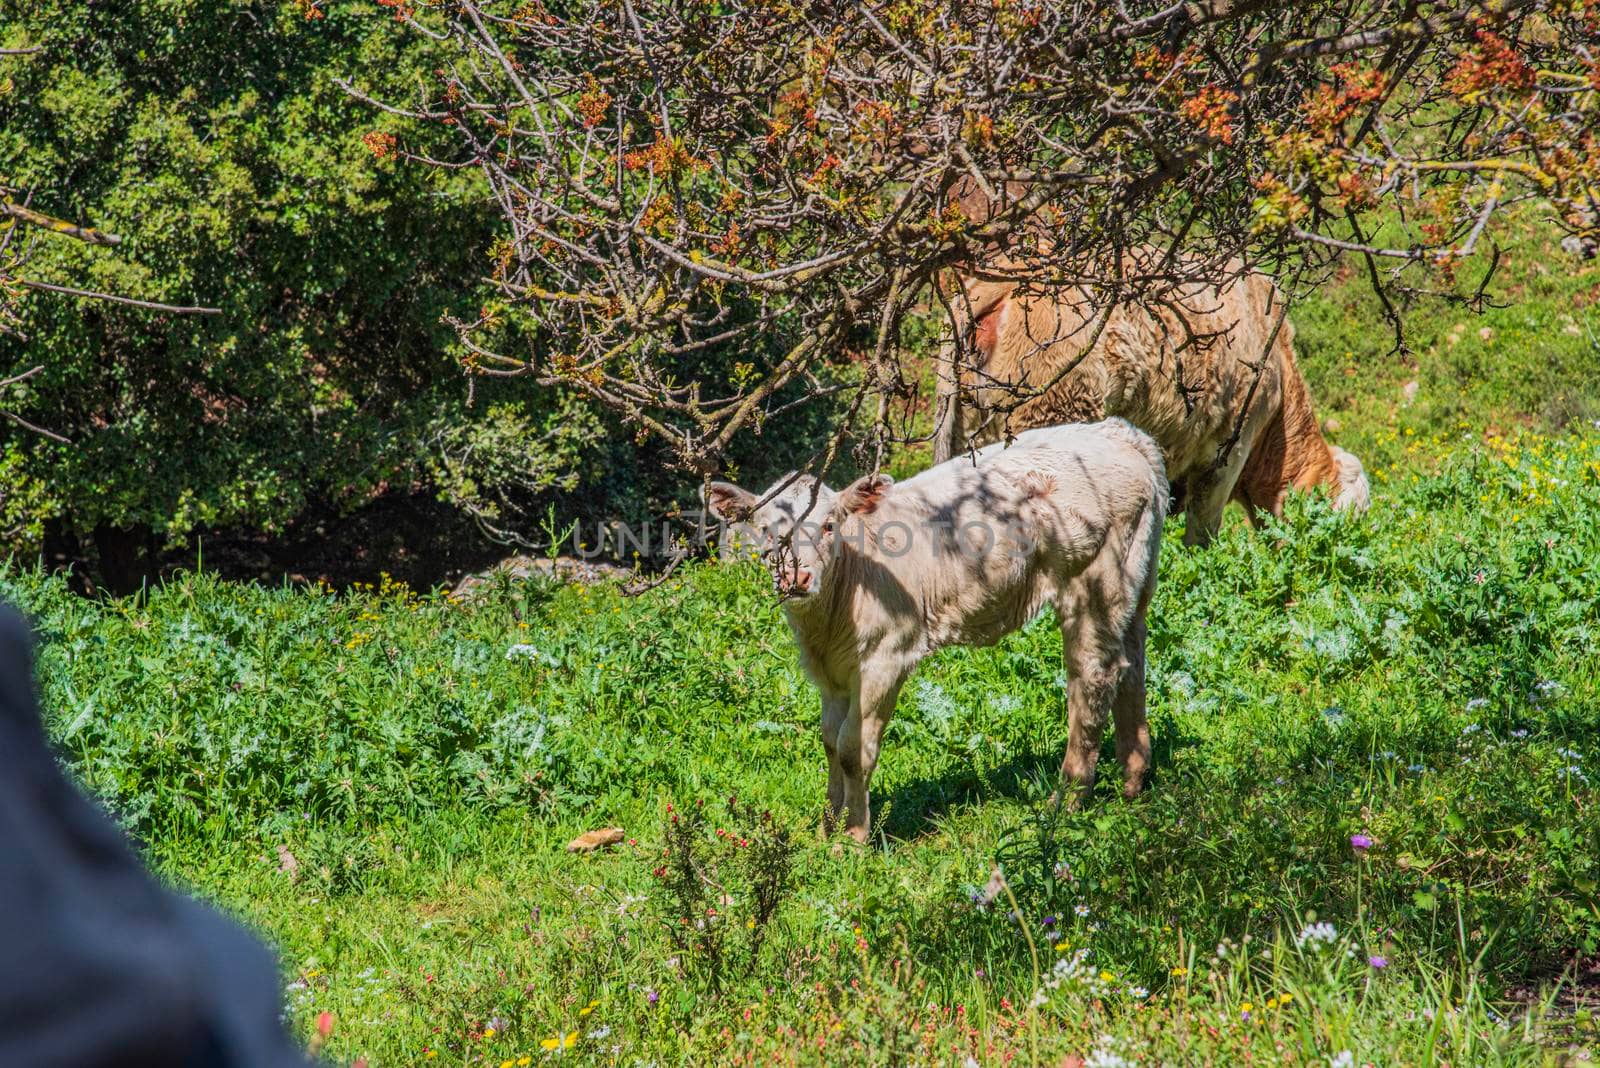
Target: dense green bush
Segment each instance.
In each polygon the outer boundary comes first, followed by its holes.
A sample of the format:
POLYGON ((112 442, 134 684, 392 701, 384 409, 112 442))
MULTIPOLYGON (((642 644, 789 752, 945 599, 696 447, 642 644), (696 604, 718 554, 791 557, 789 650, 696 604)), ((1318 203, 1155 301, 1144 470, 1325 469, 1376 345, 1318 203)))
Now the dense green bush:
MULTIPOLYGON (((554 503, 565 516, 606 514, 637 521, 692 496, 691 480, 665 467, 663 454, 571 392, 538 387, 531 379, 468 379, 448 316, 475 317, 490 298, 482 283, 493 249, 487 193, 476 170, 444 171, 408 164, 383 139, 398 121, 348 93, 341 82, 377 97, 411 102, 438 82, 432 46, 357 3, 51 3, 28 5, 0 29, 5 46, 40 50, 8 59, 0 81, 0 173, 47 209, 123 236, 115 249, 45 241, 29 266, 38 280, 183 305, 216 305, 219 316, 174 316, 40 292, 24 297, 26 341, 0 336, 0 367, 11 373, 42 363, 44 372, 9 391, 4 407, 73 440, 62 446, 0 421, 7 487, 0 510, 0 535, 32 552, 47 518, 81 534, 98 533, 104 563, 119 539, 136 551, 216 526, 278 531, 313 503, 348 511, 391 488, 434 492, 492 525, 535 539, 529 518, 554 503)), ((792 414, 743 444, 734 459, 764 473, 807 449, 829 424, 826 411, 792 414)), ((699 374, 709 382, 732 357, 708 353, 699 374)), ((421 154, 445 150, 411 132, 403 148, 421 154)))
POLYGON ((0 170, 47 208, 124 236, 113 250, 46 241, 31 265, 40 280, 171 303, 216 305, 218 316, 165 316, 121 306, 36 293, 27 302, 26 342, 1 340, 0 359, 11 369, 42 362, 46 371, 19 388, 9 404, 28 418, 74 439, 70 447, 49 443, 8 426, 7 440, 25 445, 25 472, 51 487, 44 509, 80 528, 146 528, 176 538, 198 525, 282 526, 315 494, 357 503, 390 481, 416 477, 429 434, 463 419, 463 387, 440 316, 472 307, 471 277, 487 241, 472 182, 378 164, 361 136, 381 123, 334 80, 403 89, 424 74, 416 48, 341 12, 308 21, 299 5, 178 2, 164 5, 47 3, 29 6, 6 25, 8 40, 39 45, 39 52, 9 61, 0 102, 0 170))

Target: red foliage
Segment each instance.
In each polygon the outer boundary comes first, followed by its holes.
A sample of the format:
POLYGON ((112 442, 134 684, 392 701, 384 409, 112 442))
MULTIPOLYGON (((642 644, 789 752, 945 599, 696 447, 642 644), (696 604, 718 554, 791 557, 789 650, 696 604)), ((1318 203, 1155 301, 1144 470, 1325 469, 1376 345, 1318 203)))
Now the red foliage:
POLYGON ((1380 72, 1351 63, 1333 65, 1328 70, 1334 77, 1333 84, 1320 85, 1308 100, 1305 109, 1309 125, 1317 133, 1327 136, 1368 104, 1381 99, 1387 87, 1386 79, 1380 72))
POLYGON ((1197 94, 1184 100, 1180 106, 1181 113, 1197 125, 1206 137, 1226 145, 1232 144, 1234 135, 1230 105, 1238 100, 1238 94, 1213 85, 1206 85, 1197 94))
POLYGON ((1446 79, 1446 84, 1452 93, 1463 96, 1496 88, 1523 90, 1533 87, 1535 80, 1534 70, 1511 45, 1498 35, 1486 30, 1479 30, 1476 34, 1478 45, 1465 51, 1446 79))
POLYGON ((397 140, 393 134, 380 131, 371 131, 361 137, 363 142, 378 160, 383 160, 395 157, 397 140))
POLYGON ((585 129, 592 129, 603 122, 612 105, 612 97, 601 88, 597 81, 591 73, 588 77, 588 90, 579 98, 578 109, 585 129))

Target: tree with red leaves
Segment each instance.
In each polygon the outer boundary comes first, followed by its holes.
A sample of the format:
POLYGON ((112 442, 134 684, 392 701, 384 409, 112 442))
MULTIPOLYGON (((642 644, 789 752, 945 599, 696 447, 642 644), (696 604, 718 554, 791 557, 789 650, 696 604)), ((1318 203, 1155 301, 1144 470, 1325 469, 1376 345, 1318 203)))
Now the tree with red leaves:
POLYGON ((1316 283, 1344 255, 1363 259, 1403 344, 1395 298, 1446 287, 1465 301, 1455 277, 1476 263, 1479 301, 1498 261, 1497 221, 1519 203, 1590 249, 1597 229, 1597 0, 1148 0, 984 0, 956 5, 602 0, 457 0, 385 9, 439 46, 434 82, 412 100, 368 100, 415 123, 448 125, 460 148, 448 159, 408 150, 404 135, 382 151, 428 167, 481 169, 503 222, 490 268, 499 298, 454 326, 471 352, 470 371, 577 389, 672 445, 685 467, 703 475, 717 468, 734 436, 760 429, 796 382, 849 391, 851 414, 812 466, 825 466, 852 435, 867 462, 909 437, 919 396, 899 357, 919 314, 944 311, 944 272, 993 270, 1003 260, 1035 286, 1083 286, 1100 300, 1161 302, 1186 285, 1222 282, 1238 265, 1273 271, 1289 289, 1316 283))

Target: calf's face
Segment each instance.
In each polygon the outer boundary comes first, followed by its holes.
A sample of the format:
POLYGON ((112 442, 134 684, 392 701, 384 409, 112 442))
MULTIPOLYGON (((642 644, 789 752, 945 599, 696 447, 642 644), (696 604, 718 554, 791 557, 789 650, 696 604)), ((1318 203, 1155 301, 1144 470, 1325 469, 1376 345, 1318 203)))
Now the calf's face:
POLYGON ((825 574, 839 550, 838 526, 850 515, 870 510, 892 482, 887 476, 866 476, 838 494, 810 476, 786 476, 759 495, 728 482, 712 482, 703 495, 708 511, 724 523, 745 523, 755 530, 763 561, 773 573, 776 590, 785 599, 800 600, 816 596, 823 587, 825 574))

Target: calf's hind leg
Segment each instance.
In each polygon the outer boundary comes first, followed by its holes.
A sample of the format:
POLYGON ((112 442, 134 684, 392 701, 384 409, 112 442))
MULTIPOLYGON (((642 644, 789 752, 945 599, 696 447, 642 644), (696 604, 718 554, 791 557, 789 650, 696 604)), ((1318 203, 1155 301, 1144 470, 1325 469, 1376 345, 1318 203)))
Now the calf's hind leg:
POLYGON ((1061 769, 1063 777, 1075 785, 1074 805, 1087 800, 1092 791, 1102 737, 1126 666, 1123 637, 1106 624, 1110 615, 1103 589, 1086 574, 1073 583, 1071 592, 1057 602, 1063 638, 1063 660, 1068 676, 1069 738, 1061 769))
POLYGON ((1124 770, 1123 794, 1127 798, 1134 797, 1142 791, 1145 776, 1151 764, 1151 739, 1146 714, 1145 657, 1146 624, 1145 619, 1145 604, 1141 605, 1123 641, 1125 667, 1122 672, 1114 701, 1114 713, 1117 757, 1124 770))

